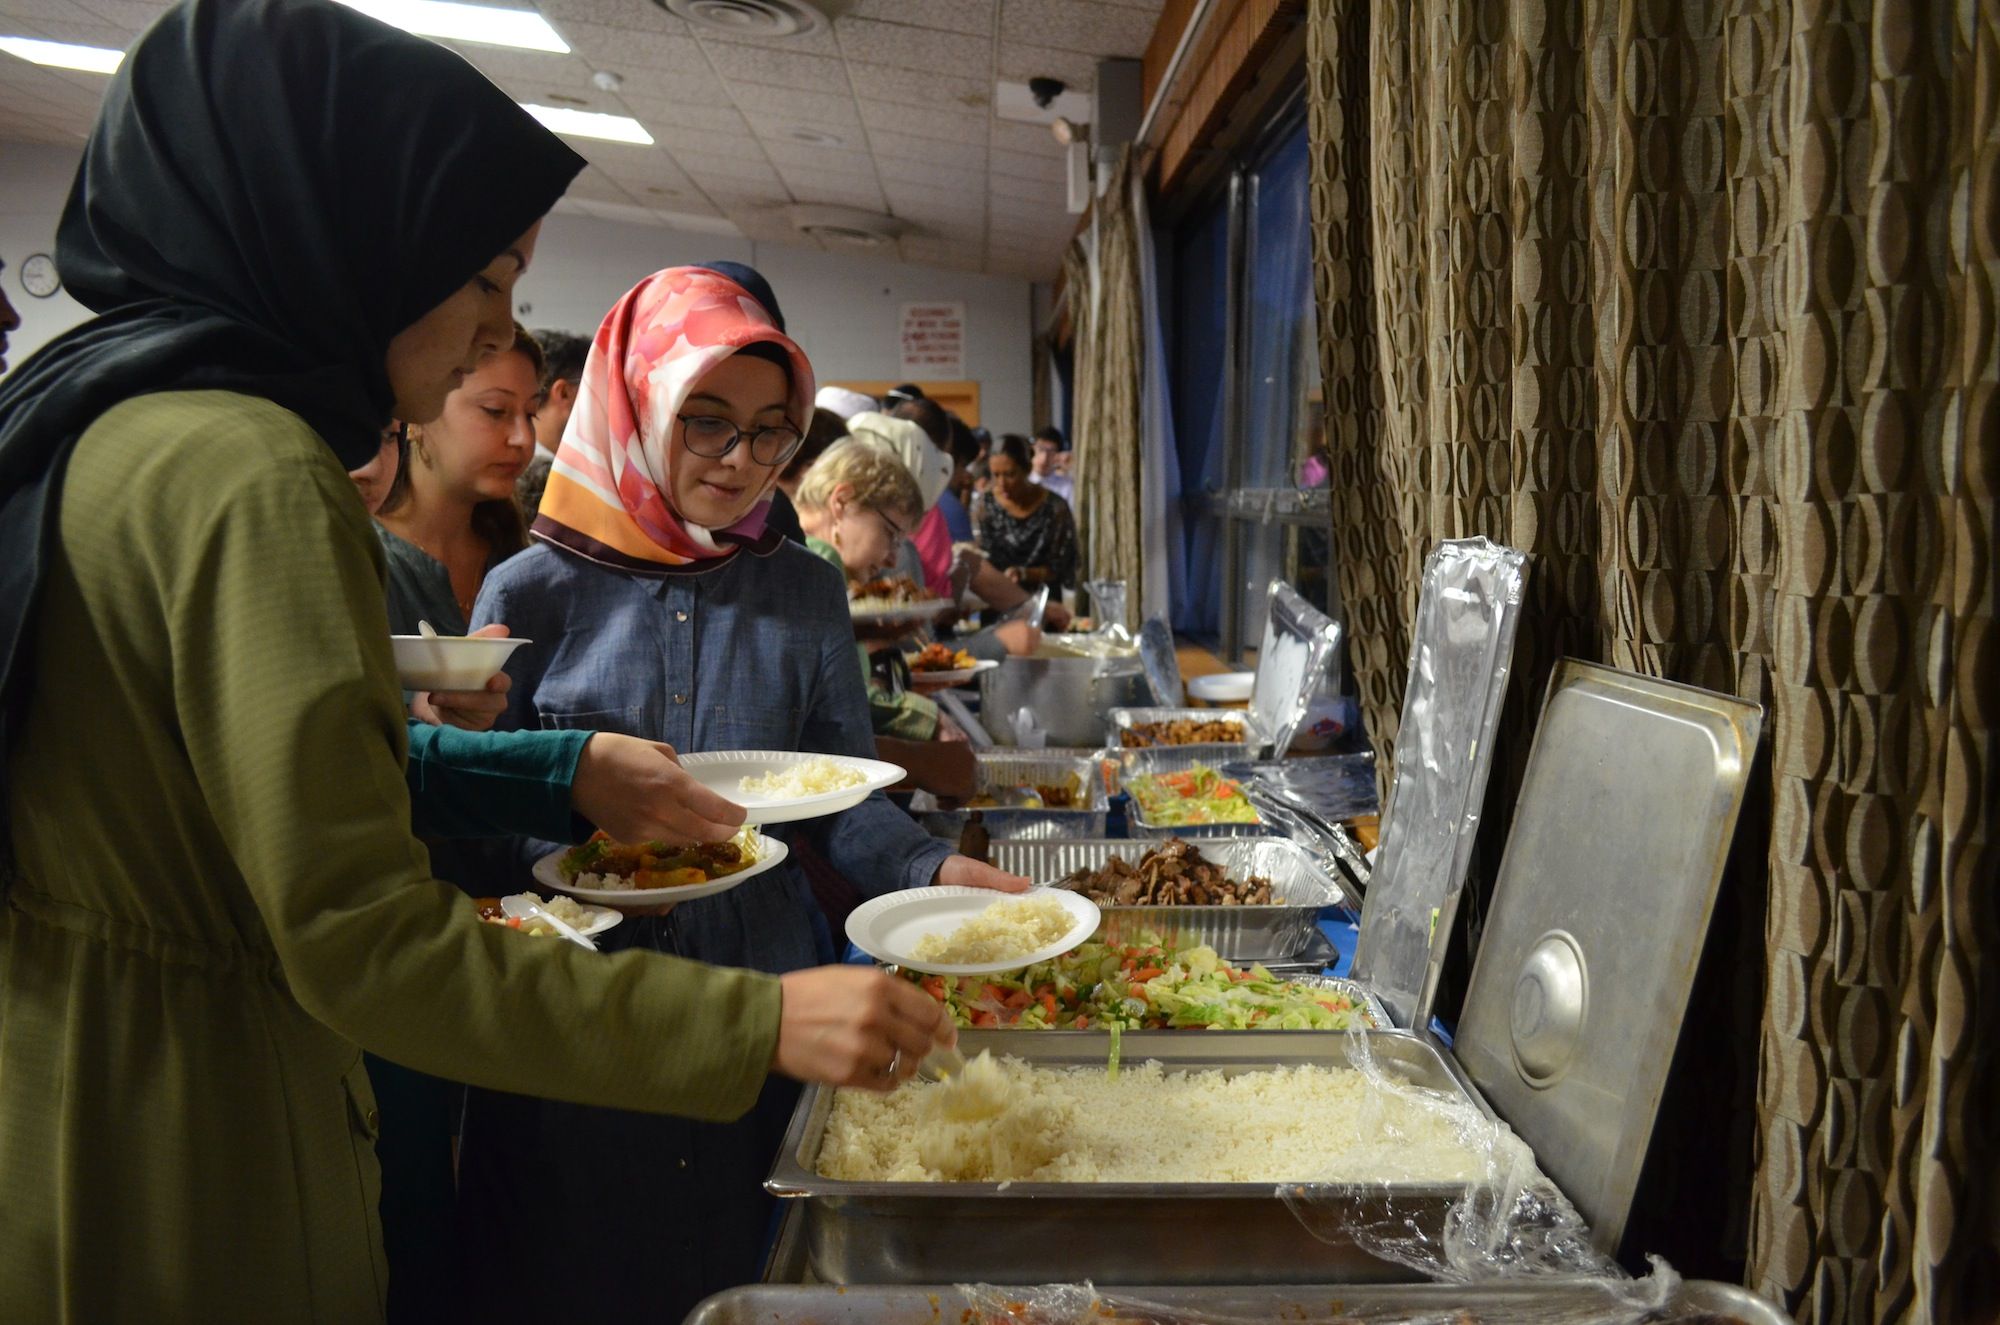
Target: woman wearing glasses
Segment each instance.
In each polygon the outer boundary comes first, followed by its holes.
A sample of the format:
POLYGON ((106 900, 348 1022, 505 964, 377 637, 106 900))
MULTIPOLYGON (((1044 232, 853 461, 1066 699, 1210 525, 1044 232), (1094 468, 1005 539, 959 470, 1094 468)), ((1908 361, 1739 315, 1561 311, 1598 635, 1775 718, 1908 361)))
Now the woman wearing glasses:
MULTIPOLYGON (((799 445, 814 393, 810 363, 742 287, 711 271, 678 267, 655 274, 624 296, 598 330, 528 549, 488 575, 471 623, 503 622, 533 641, 511 658, 512 703, 502 725, 619 731, 687 751, 753 749, 872 755, 874 738, 841 576, 812 553, 764 528, 770 490, 799 445)), ((472 1275, 477 1319, 678 1320, 708 1293, 754 1280, 773 1206, 760 1190, 797 1093, 770 1089, 741 1123, 717 1125, 475 1090, 467 1110, 460 1166, 462 1230, 487 1272, 472 1275)), ((789 864, 740 889, 630 920, 605 936, 611 948, 644 948, 784 973, 831 957, 832 938, 802 876, 789 864)), ((1026 882, 953 854, 878 794, 848 812, 796 826, 840 872, 875 892, 940 883, 1018 889, 1026 882)))

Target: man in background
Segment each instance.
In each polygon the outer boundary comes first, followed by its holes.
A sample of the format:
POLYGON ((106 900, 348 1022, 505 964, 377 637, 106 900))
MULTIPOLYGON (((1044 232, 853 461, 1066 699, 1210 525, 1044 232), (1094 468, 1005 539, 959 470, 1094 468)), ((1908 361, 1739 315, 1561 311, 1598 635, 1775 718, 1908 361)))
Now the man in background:
POLYGON ((551 465, 577 397, 590 343, 586 338, 559 331, 546 330, 533 333, 543 350, 545 364, 539 401, 535 410, 536 453, 517 483, 516 502, 530 523, 536 515, 551 465))
POLYGON ((1075 503, 1074 482, 1059 458, 1066 455, 1063 433, 1052 425, 1039 430, 1034 434, 1032 464, 1030 478, 1032 482, 1057 494, 1073 507, 1075 503))

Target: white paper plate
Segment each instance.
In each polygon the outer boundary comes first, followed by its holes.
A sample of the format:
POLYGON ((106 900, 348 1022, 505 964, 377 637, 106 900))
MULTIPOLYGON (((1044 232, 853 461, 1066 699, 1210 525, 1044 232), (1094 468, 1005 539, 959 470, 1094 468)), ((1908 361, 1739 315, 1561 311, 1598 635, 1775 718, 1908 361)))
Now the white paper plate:
MULTIPOLYGON (((928 684, 937 683, 951 685, 961 685, 969 682, 979 674, 997 668, 1000 662, 993 660, 979 660, 970 668, 936 671, 919 670, 912 667, 910 673, 913 681, 928 684)), ((912 655, 905 655, 906 664, 912 655)))
POLYGON ((513 637, 435 637, 391 635, 392 647, 400 685, 406 690, 433 691, 478 691, 503 669, 511 653, 532 640, 513 637))
POLYGON ((874 792, 902 782, 907 775, 902 767, 883 761, 856 757, 791 751, 726 751, 679 755, 682 766, 695 780, 724 798, 745 807, 752 822, 762 825, 796 821, 829 815, 854 807, 874 792), (862 772, 864 780, 855 786, 805 797, 771 798, 743 791, 741 783, 745 777, 758 776, 821 757, 862 772))
POLYGON ((531 874, 539 884, 582 901, 620 906, 659 906, 694 900, 726 892, 782 863, 789 855, 785 842, 760 834, 758 838, 759 859, 744 870, 704 884, 645 890, 592 889, 576 886, 564 880, 558 865, 567 849, 548 854, 535 863, 531 874))
POLYGON ((845 934, 861 950, 883 962, 938 975, 983 975, 1015 970, 1068 952, 1091 938, 1101 922, 1098 905, 1082 894, 1063 889, 1037 888, 1023 894, 1005 894, 983 889, 935 886, 895 892, 869 900, 849 914, 845 934), (946 935, 1000 899, 1046 896, 1059 900, 1076 919, 1072 929, 1059 941, 1018 958, 983 964, 948 964, 919 960, 912 955, 920 939, 932 934, 946 935))
POLYGON ((1211 703, 1241 702, 1249 700, 1254 690, 1256 676, 1255 672, 1232 672, 1194 677, 1187 680, 1186 689, 1191 697, 1211 703))
POLYGON ((888 623, 930 620, 953 608, 952 601, 944 599, 931 599, 903 605, 873 608, 859 608, 850 603, 850 612, 853 620, 868 623, 888 623))
MULTIPOLYGON (((622 922, 624 916, 622 912, 609 908, 594 906, 583 906, 588 922, 575 928, 586 937, 592 937, 605 932, 622 922)), ((524 897, 540 905, 542 899, 534 893, 523 893, 500 898, 503 907, 515 897, 524 897)), ((546 937, 561 937, 552 933, 546 937)))

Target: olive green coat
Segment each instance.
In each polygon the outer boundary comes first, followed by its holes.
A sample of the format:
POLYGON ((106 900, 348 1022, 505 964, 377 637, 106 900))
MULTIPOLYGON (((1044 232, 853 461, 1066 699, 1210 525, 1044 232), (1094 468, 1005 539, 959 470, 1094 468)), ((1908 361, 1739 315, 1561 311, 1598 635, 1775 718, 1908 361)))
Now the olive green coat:
POLYGON ((424 1071, 484 1086, 611 1106, 727 1120, 753 1104, 774 1049, 780 998, 775 980, 638 952, 603 957, 478 922, 462 895, 430 878, 404 783, 405 728, 384 621, 382 554, 354 490, 328 449, 296 416, 259 399, 204 391, 149 396, 113 407, 81 439, 70 465, 34 643, 38 687, 11 765, 10 819, 17 859, 0 934, 0 1321, 350 1322, 379 1319, 385 1289, 376 1215, 375 1110, 359 1047, 424 1071))

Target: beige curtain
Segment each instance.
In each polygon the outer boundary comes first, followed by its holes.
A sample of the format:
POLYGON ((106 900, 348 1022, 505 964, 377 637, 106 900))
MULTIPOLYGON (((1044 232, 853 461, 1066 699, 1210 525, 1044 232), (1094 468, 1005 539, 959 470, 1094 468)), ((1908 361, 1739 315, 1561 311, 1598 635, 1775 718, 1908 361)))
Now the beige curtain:
POLYGON ((1083 576, 1128 582, 1126 626, 1136 628, 1141 593, 1140 408, 1143 347, 1141 336, 1141 285, 1130 151, 1125 148, 1104 192, 1096 201, 1093 229, 1071 245, 1065 257, 1065 283, 1073 332, 1073 473, 1083 576))
POLYGON ((1812 1321, 1989 1320, 2000 1302, 1999 1141, 1995 717, 2000 711, 2000 636, 1995 629, 1994 496, 2000 449, 2000 10, 1985 0, 1314 0, 1309 18, 1316 266, 1341 580, 1366 718, 1391 759, 1421 557, 1439 538, 1482 533, 1535 555, 1497 785, 1511 789, 1549 667, 1566 653, 1744 695, 1767 706, 1772 803, 1749 1245, 1750 1284, 1812 1321))

